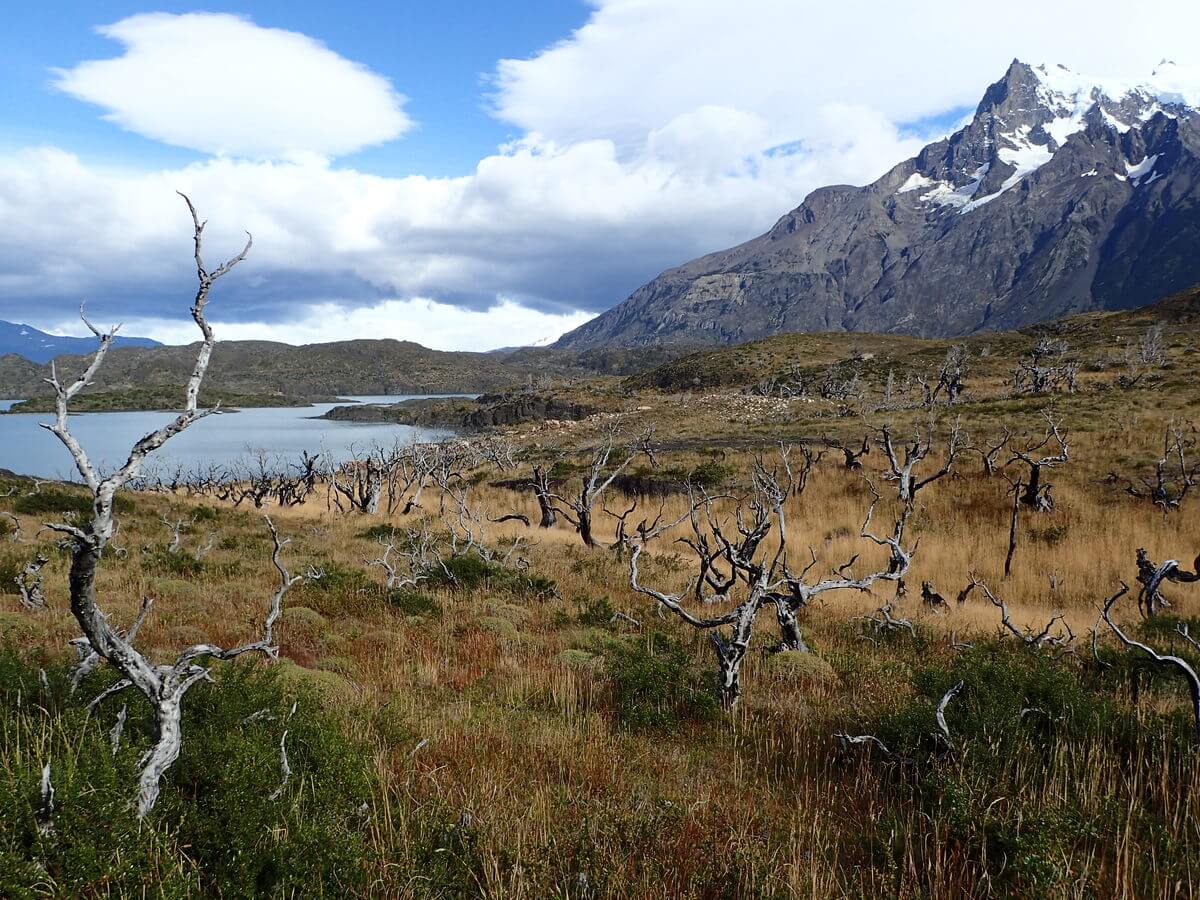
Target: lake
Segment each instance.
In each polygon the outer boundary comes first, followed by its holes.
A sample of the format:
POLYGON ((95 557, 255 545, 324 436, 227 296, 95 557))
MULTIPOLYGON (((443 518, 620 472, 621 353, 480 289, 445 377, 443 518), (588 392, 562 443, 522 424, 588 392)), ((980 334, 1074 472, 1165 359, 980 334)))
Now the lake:
MULTIPOLYGON (((181 464, 189 468, 210 463, 228 465, 261 449, 286 459, 298 458, 302 451, 325 451, 337 460, 349 458, 352 445, 363 448, 376 444, 390 445, 397 440, 406 443, 442 440, 454 433, 444 429, 422 428, 386 423, 359 423, 317 419, 326 411, 347 401, 366 403, 391 403, 414 398, 407 396, 355 396, 336 403, 321 403, 306 407, 251 408, 208 416, 173 438, 149 458, 146 469, 172 470, 181 464)), ((53 420, 53 413, 0 415, 0 468, 40 478, 78 479, 78 474, 68 453, 56 437, 38 425, 53 420)), ((71 417, 72 431, 96 465, 106 472, 123 463, 134 440, 174 418, 172 412, 106 412, 76 414, 71 417)), ((0 409, 9 409, 15 400, 0 401, 0 409)))

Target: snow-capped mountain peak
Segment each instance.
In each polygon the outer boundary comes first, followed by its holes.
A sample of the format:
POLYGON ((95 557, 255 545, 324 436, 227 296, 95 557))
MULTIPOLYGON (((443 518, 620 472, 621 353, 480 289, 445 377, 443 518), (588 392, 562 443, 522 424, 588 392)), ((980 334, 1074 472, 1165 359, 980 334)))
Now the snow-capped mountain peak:
POLYGON ((1149 80, 1133 83, 1083 76, 1061 65, 1030 66, 1015 59, 1003 79, 989 88, 970 123, 949 139, 949 146, 941 157, 926 151, 913 162, 916 170, 896 189, 897 196, 921 188, 917 200, 935 209, 966 215, 1006 193, 1051 161, 1073 136, 1094 125, 1123 136, 1160 113, 1169 118, 1195 114, 1195 108, 1185 101, 1200 96, 1200 81, 1170 62, 1161 63, 1149 80))
POLYGON ((1119 309, 1148 303, 1200 281, 1200 85, 1198 74, 1164 61, 1144 80, 1095 79, 1056 65, 1029 65, 1015 59, 1002 78, 988 87, 969 123, 862 187, 830 186, 813 192, 760 237, 667 270, 616 307, 559 340, 557 346, 575 348, 615 344, 638 345, 667 341, 717 343, 747 340, 781 330, 857 330, 946 335, 1017 326, 1083 310, 1119 309))

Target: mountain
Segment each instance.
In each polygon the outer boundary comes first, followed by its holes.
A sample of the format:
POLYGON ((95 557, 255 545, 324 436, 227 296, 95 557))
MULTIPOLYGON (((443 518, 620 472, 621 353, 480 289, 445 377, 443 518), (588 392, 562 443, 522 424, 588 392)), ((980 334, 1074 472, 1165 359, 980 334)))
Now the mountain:
MULTIPOLYGON (((91 352, 97 343, 94 338, 65 337, 48 334, 28 325, 12 323, 0 320, 0 356, 15 354, 37 363, 45 363, 62 354, 91 352)), ((125 346, 148 347, 161 346, 159 342, 146 338, 117 336, 113 347, 125 346)))
POLYGON ((1179 88, 1187 79, 1173 64, 1163 63, 1146 84, 1101 84, 1061 68, 1034 67, 1015 60, 1002 79, 989 87, 969 124, 863 187, 833 186, 816 190, 761 237, 668 270, 605 313, 563 336, 554 346, 573 349, 682 343, 731 344, 789 331, 900 332, 933 337, 1016 327, 1072 313, 1137 307, 1200 281, 1200 90, 1179 88))
MULTIPOLYGON (((341 395, 468 393, 493 391, 544 378, 570 379, 600 375, 629 375, 658 365, 679 354, 676 350, 606 349, 579 351, 527 348, 501 353, 439 352, 412 342, 389 340, 355 340, 302 346, 262 341, 218 341, 204 385, 212 398, 227 397, 230 405, 273 405, 341 395)), ((185 346, 133 347, 111 349, 96 379, 81 399, 95 408, 160 408, 161 397, 178 395, 194 367, 198 344, 185 346)), ((46 401, 52 393, 45 380, 49 375, 49 364, 37 364, 16 355, 0 356, 0 397, 46 401)), ((57 356, 55 363, 63 377, 75 375, 87 364, 84 356, 57 356)))

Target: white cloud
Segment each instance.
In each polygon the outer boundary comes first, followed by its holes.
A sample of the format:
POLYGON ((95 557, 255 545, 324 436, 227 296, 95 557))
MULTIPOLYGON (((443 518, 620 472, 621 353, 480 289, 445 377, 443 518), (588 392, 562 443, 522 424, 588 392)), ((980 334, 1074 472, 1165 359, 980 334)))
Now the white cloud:
POLYGON ((805 153, 746 156, 718 110, 658 134, 635 158, 622 159, 613 141, 595 140, 562 145, 530 136, 481 161, 473 174, 457 178, 382 178, 313 159, 279 163, 217 158, 174 170, 143 172, 99 168, 56 148, 35 148, 0 158, 0 208, 27 227, 0 232, 0 297, 29 304, 24 315, 36 324, 45 320, 46 300, 68 312, 82 295, 96 313, 127 318, 181 306, 176 299, 188 287, 188 219, 174 190, 189 192, 210 223, 205 242, 212 260, 241 246, 243 228, 256 236, 251 258, 223 285, 215 301, 241 305, 228 319, 274 321, 289 317, 288 303, 335 299, 348 306, 373 304, 381 297, 427 297, 478 307, 492 305, 500 297, 559 313, 606 307, 666 266, 733 243, 766 228, 813 186, 872 175, 918 148, 887 123, 856 112, 828 120, 826 142, 805 153))
MULTIPOLYGON (((229 322, 217 318, 211 323, 219 340, 272 340, 298 345, 364 338, 414 341, 432 349, 487 351, 503 347, 547 343, 590 319, 589 313, 547 314, 504 299, 486 310, 470 310, 421 298, 408 300, 389 299, 366 307, 349 308, 335 301, 300 305, 286 322, 229 322)), ((170 344, 187 344, 197 339, 197 330, 190 321, 149 318, 130 320, 122 329, 122 333, 148 337, 170 344)), ((78 320, 58 323, 53 334, 79 334, 78 320)))
POLYGON ((227 14, 193 13, 181 15, 148 12, 99 28, 99 33, 124 45, 124 55, 111 59, 88 61, 55 73, 55 85, 71 95, 109 110, 106 117, 124 128, 159 141, 208 153, 267 158, 292 157, 309 153, 336 156, 397 137, 412 125, 402 108, 404 100, 383 77, 335 53, 320 42, 297 32, 260 27, 245 19, 227 14))
POLYGON ((1200 5, 1191 0, 1155 0, 1139 22, 1126 0, 1009 0, 985 20, 950 0, 918 0, 901 4, 879 0, 820 4, 791 0, 598 0, 588 23, 564 40, 529 59, 500 61, 495 75, 493 105, 498 117, 561 142, 608 136, 623 146, 681 116, 715 105, 757 117, 769 138, 779 142, 809 138, 815 113, 830 105, 867 106, 893 123, 939 114, 957 105, 977 103, 985 86, 998 78, 1014 55, 1028 62, 1065 63, 1075 70, 1122 78, 1144 78, 1162 58, 1197 62, 1195 36, 1200 30, 1200 5))
POLYGON ((83 64, 63 75, 66 88, 108 106, 121 124, 155 137, 227 155, 171 171, 102 168, 52 147, 0 156, 0 210, 21 229, 0 229, 0 315, 41 324, 68 320, 81 295, 97 315, 187 339, 188 223, 174 190, 189 191, 209 221, 208 246, 213 259, 240 246, 242 227, 256 235, 251 258, 215 292, 213 313, 225 335, 305 340, 386 335, 452 348, 483 348, 541 338, 617 301, 660 270, 760 234, 815 187, 833 183, 867 183, 921 147, 899 124, 975 102, 1015 55, 1124 78, 1144 77, 1163 54, 1195 66, 1190 36, 1200 31, 1200 6, 1165 0, 1156 12, 1173 27, 1140 32, 1112 26, 1127 15, 1116 3, 1013 0, 983 28, 947 1, 816 5, 781 0, 598 0, 589 25, 530 60, 500 62, 495 83, 496 113, 524 132, 460 178, 386 177, 334 166, 326 157, 402 130, 408 124, 388 84, 302 35, 263 29, 231 16, 136 16, 112 27, 128 51, 117 60, 83 64), (178 71, 226 71, 214 63, 177 65, 183 54, 243 45, 249 48, 227 75, 171 82, 178 71), (226 101, 240 93, 252 97, 245 108, 226 101), (177 332, 163 318, 177 313, 184 324, 177 332))

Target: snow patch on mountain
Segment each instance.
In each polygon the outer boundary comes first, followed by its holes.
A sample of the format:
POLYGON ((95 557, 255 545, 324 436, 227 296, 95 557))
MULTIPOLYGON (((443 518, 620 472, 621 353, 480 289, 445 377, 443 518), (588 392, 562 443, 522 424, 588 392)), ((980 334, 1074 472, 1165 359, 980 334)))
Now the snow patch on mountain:
POLYGON ((1158 153, 1147 157, 1141 162, 1135 165, 1126 162, 1126 169, 1128 178, 1132 181, 1135 187, 1140 186, 1140 180, 1149 173, 1150 177, 1147 184, 1154 180, 1154 169, 1159 157, 1158 153))
POLYGON ((898 194, 908 193, 923 188, 933 186, 938 183, 917 171, 911 175, 907 179, 896 192, 898 194))
POLYGON ((919 198, 924 202, 932 202, 940 205, 964 208, 968 207, 990 169, 990 163, 985 163, 974 172, 971 181, 963 186, 957 187, 948 182, 941 181, 935 183, 936 187, 919 198))

